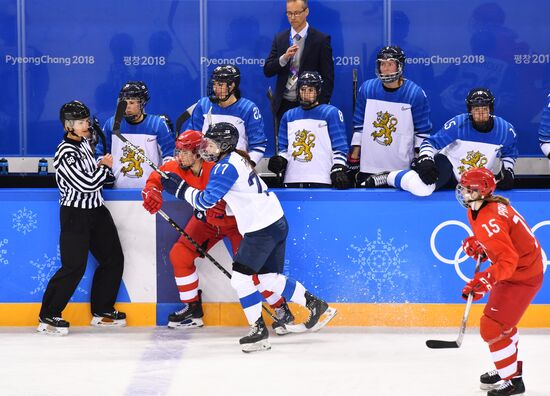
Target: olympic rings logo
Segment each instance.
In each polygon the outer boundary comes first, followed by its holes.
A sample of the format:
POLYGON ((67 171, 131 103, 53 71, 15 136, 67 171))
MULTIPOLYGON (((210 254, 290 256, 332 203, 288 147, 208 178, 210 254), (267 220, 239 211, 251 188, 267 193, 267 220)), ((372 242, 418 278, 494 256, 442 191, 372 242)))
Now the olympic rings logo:
MULTIPOLYGON (((457 226, 461 228, 466 232, 467 236, 472 236, 473 232, 467 224, 457 220, 450 220, 440 223, 433 231, 430 238, 430 248, 435 257, 444 264, 454 265, 456 271, 460 278, 466 282, 471 281, 468 277, 464 275, 459 265, 469 258, 463 251, 460 243, 455 255, 452 259, 443 257, 437 249, 435 242, 437 235, 441 230, 448 226, 457 226)), ((550 220, 546 220, 538 223, 531 229, 533 234, 540 228, 544 226, 550 226, 550 220)), ((541 248, 543 264, 543 271, 545 272, 549 263, 545 251, 541 248)))

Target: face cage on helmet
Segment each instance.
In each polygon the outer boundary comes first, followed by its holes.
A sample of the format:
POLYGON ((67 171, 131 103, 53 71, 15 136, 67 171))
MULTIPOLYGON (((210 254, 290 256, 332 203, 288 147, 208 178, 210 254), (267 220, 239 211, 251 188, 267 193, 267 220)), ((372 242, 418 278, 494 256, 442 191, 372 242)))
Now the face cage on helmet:
POLYGON ((208 84, 208 96, 213 103, 218 103, 227 101, 235 92, 237 88, 235 81, 227 77, 219 78, 214 79, 213 77, 208 84), (214 90, 214 82, 222 83, 226 83, 227 87, 227 94, 224 98, 219 98, 216 94, 214 90), (231 85, 234 85, 233 89, 230 88, 231 85))
POLYGON ((317 86, 312 84, 308 84, 304 83, 305 84, 298 85, 298 94, 300 105, 302 108, 306 110, 312 108, 313 106, 318 100, 320 92, 320 86, 317 86), (303 99, 302 100, 302 96, 300 92, 302 87, 309 87, 314 89, 315 91, 315 98, 311 101, 307 101, 303 99))
POLYGON ((212 139, 208 138, 203 138, 198 148, 198 153, 201 158, 206 161, 211 162, 216 162, 219 158, 223 152, 220 147, 219 143, 212 139), (215 152, 211 152, 208 150, 212 147, 215 147, 215 152))
POLYGON ((394 82, 399 80, 403 73, 403 66, 402 62, 395 58, 389 58, 385 59, 376 59, 376 68, 375 72, 377 77, 384 83, 389 83, 394 82), (380 61, 392 61, 396 62, 397 66, 397 71, 393 73, 385 74, 381 74, 380 69, 380 61))
POLYGON ((458 184, 455 189, 455 196, 457 200, 463 207, 468 208, 470 207, 470 203, 480 201, 484 201, 485 197, 491 195, 491 194, 484 196, 479 193, 479 191, 463 186, 460 184, 458 184), (472 194, 470 193, 474 192, 478 193, 479 197, 476 199, 467 199, 464 194, 472 194))

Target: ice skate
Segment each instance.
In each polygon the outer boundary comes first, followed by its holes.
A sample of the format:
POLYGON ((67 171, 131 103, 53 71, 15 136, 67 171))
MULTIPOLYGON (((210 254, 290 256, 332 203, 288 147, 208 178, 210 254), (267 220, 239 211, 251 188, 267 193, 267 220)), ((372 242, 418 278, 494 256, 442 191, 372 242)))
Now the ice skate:
POLYGON ((480 378, 480 389, 483 390, 488 391, 494 389, 498 387, 501 380, 501 378, 496 369, 495 369, 481 375, 480 378))
POLYGON ((521 376, 510 379, 512 380, 506 380, 501 383, 497 388, 490 390, 487 394, 487 396, 503 396, 520 395, 524 395, 525 391, 525 386, 521 376))
POLYGON ((37 328, 37 332, 46 334, 50 335, 54 335, 63 336, 68 335, 69 331, 70 324, 66 321, 59 317, 39 317, 39 324, 37 328))
MULTIPOLYGON (((523 395, 525 392, 525 386, 522 379, 522 361, 518 361, 517 372, 515 376, 511 379, 502 381, 496 384, 494 388, 488 391, 487 396, 500 396, 523 395)), ((483 378, 483 374, 480 379, 483 378)), ((500 379, 500 376, 497 377, 500 379)), ((489 374, 493 372, 487 373, 489 374)))
POLYGON ((116 311, 101 313, 94 313, 92 318, 91 325, 95 327, 126 327, 126 314, 115 310, 116 311))
POLYGON ((294 324, 294 319, 295 319, 286 302, 283 302, 281 306, 274 309, 275 313, 275 316, 277 320, 273 322, 272 327, 277 335, 284 335, 289 333, 285 326, 294 324))
POLYGON ((369 176, 365 181, 360 184, 360 187, 371 188, 381 188, 388 187, 387 179, 388 179, 389 172, 383 172, 373 175, 369 176))
POLYGON ((170 314, 168 317, 168 328, 175 329, 194 328, 203 326, 203 322, 202 317, 204 316, 202 308, 202 305, 200 301, 194 301, 196 302, 184 303, 184 307, 180 310, 170 314))
POLYGON ((285 326, 288 331, 294 333, 300 333, 308 330, 316 332, 328 324, 336 314, 337 310, 328 306, 326 302, 318 298, 306 291, 305 293, 306 303, 306 307, 309 311, 309 316, 305 323, 293 325, 287 325, 285 326))
POLYGON ((268 340, 269 335, 264 321, 261 316, 251 327, 249 333, 244 337, 239 340, 239 342, 242 346, 242 352, 248 353, 267 350, 271 349, 271 346, 268 340))

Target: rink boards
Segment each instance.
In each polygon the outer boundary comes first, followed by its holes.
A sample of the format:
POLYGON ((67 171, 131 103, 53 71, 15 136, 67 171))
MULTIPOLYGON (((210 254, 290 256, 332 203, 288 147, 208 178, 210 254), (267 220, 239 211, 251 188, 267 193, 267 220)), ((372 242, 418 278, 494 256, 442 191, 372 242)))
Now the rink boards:
MULTIPOLYGON (((281 201, 290 225, 285 266, 285 273, 302 282, 309 290, 330 302, 340 311, 332 324, 344 326, 456 326, 460 321, 464 306, 460 293, 463 283, 473 272, 474 262, 460 255, 460 241, 470 233, 465 211, 454 198, 454 192, 440 192, 426 198, 416 198, 407 193, 391 190, 358 191, 306 190, 275 190, 281 201)), ((58 192, 54 189, 0 189, 0 325, 35 325, 42 296, 48 281, 60 265, 59 249, 58 192)), ((167 314, 180 307, 168 254, 179 235, 162 217, 149 215, 141 206, 139 190, 111 191, 105 191, 108 206, 117 225, 125 256, 125 269, 116 307, 128 313, 128 324, 141 326, 165 324, 167 314)), ((198 266, 207 325, 245 325, 245 319, 228 279, 207 260, 199 259, 198 266)), ((520 190, 504 193, 524 216, 544 249, 550 250, 550 228, 549 191, 520 190)), ((96 262, 91 256, 86 273, 63 315, 74 325, 85 325, 89 320, 89 292, 96 262)), ((528 327, 550 327, 550 286, 544 284, 521 324, 528 327)), ((185 203, 165 197, 164 210, 179 224, 184 226, 191 213, 190 207, 185 203)), ((225 243, 221 242, 210 252, 227 270, 231 269, 231 257, 225 243)), ((483 302, 473 306, 471 323, 475 324, 483 307, 483 302)), ((547 265, 546 251, 543 256, 547 265)))

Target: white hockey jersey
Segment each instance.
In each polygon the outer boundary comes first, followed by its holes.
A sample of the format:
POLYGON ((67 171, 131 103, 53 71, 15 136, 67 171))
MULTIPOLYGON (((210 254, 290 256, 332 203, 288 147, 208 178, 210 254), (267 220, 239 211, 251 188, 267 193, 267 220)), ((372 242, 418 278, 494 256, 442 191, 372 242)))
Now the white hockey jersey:
POLYGON ((204 211, 213 206, 223 198, 227 204, 226 210, 229 215, 234 215, 241 235, 263 229, 280 219, 284 214, 283 210, 278 199, 274 193, 267 190, 267 186, 250 167, 244 158, 234 151, 220 160, 211 170, 209 181, 204 191, 189 187, 185 193, 185 199, 197 210, 204 211))
POLYGON ((379 79, 372 79, 364 82, 359 89, 353 122, 354 126, 354 132, 351 145, 361 146, 360 171, 366 173, 377 173, 408 168, 414 156, 414 148, 419 146, 422 140, 430 134, 432 127, 430 119, 430 108, 424 91, 410 80, 404 80, 403 85, 396 90, 385 90, 379 79))
POLYGON ((279 130, 279 154, 288 160, 284 183, 316 183, 331 184, 330 175, 331 169, 334 164, 345 165, 348 151, 348 147, 344 121, 342 112, 332 105, 323 104, 306 111, 300 107, 293 108, 285 113, 282 118, 279 130))

